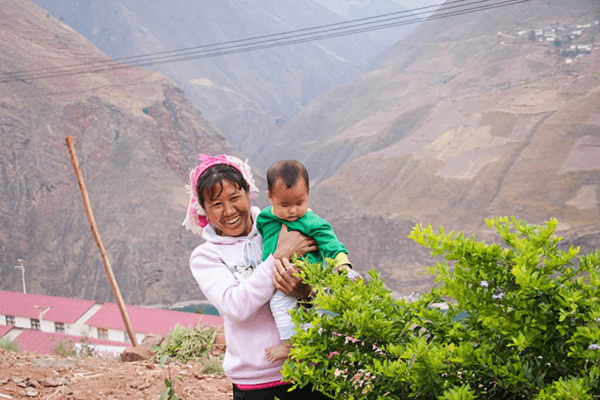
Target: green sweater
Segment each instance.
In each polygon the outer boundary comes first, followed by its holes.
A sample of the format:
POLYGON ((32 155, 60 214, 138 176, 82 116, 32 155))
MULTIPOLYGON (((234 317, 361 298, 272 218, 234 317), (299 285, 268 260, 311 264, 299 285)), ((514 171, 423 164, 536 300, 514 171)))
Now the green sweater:
POLYGON ((257 228, 263 239, 263 261, 276 250, 278 238, 282 224, 286 224, 289 230, 298 231, 309 237, 313 238, 316 242, 319 250, 308 254, 307 253, 310 263, 323 262, 324 258, 336 258, 347 261, 347 251, 343 243, 339 241, 332 228, 328 222, 311 211, 307 211, 305 215, 299 219, 291 222, 282 220, 272 213, 272 206, 269 206, 260 213, 257 219, 257 228), (342 257, 337 255, 341 253, 342 257))

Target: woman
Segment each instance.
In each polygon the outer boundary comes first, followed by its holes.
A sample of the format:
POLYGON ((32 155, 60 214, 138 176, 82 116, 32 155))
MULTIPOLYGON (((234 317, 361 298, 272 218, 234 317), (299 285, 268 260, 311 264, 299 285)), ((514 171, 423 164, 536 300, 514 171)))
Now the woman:
POLYGON ((280 339, 268 302, 276 289, 300 298, 307 297, 311 290, 294 275, 295 267, 289 263, 289 258, 294 252, 300 255, 316 250, 314 241, 297 232, 289 232, 283 227, 274 253, 261 263, 262 239, 256 228, 256 218, 261 210, 251 206, 250 196, 258 192, 247 164, 232 156, 214 156, 200 155, 201 162, 190 174, 190 204, 184 225, 194 232, 202 235, 206 242, 193 251, 190 260, 190 268, 204 295, 218 310, 224 321, 227 348, 222 367, 233 383, 234 399, 273 399, 276 395, 279 399, 328 398, 309 387, 288 392, 291 384, 282 381, 281 369, 283 360, 272 363, 265 357, 265 348, 279 345, 280 339))

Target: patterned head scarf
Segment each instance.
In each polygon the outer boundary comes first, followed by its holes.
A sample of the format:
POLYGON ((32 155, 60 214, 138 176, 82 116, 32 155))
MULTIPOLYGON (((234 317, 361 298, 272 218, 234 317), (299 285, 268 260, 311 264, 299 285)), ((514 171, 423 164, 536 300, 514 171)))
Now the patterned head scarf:
POLYGON ((255 184, 247 161, 243 162, 237 157, 227 155, 209 156, 205 154, 199 154, 200 164, 194 169, 190 171, 190 180, 188 185, 186 185, 186 189, 190 196, 190 200, 186 217, 182 225, 191 231, 198 234, 202 234, 203 228, 210 223, 205 212, 200 203, 196 189, 197 183, 201 175, 209 168, 215 165, 222 164, 233 166, 240 172, 250 188, 250 196, 254 198, 259 191, 255 184))

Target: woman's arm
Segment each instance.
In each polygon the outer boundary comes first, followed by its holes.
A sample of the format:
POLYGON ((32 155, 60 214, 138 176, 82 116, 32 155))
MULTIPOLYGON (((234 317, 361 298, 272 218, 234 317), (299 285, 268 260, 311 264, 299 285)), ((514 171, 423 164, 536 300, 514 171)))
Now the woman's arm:
POLYGON ((305 235, 298 231, 289 231, 286 225, 282 224, 281 230, 278 237, 277 248, 272 256, 280 262, 275 264, 273 284, 275 288, 289 295, 299 298, 305 298, 309 296, 312 290, 309 285, 303 284, 301 278, 294 275, 297 270, 297 268, 289 262, 290 257, 295 253, 297 256, 301 257, 310 252, 318 250, 315 240, 305 235))
POLYGON ((310 252, 318 250, 315 240, 305 235, 298 231, 288 231, 287 225, 282 224, 277 243, 277 248, 273 254, 274 258, 281 260, 285 259, 289 260, 291 256, 295 253, 300 257, 310 252))
POLYGON ((227 315, 236 321, 244 321, 250 319, 263 306, 269 301, 275 289, 273 283, 273 272, 276 261, 273 257, 269 257, 266 261, 258 265, 254 272, 246 279, 240 283, 219 257, 217 253, 206 247, 202 246, 192 254, 190 262, 191 271, 206 298, 217 308, 220 314, 227 315))
POLYGON ((306 298, 311 294, 312 289, 309 285, 302 283, 302 279, 293 274, 298 271, 298 268, 286 259, 283 259, 275 264, 274 273, 273 284, 276 289, 281 291, 288 295, 302 299, 306 298))

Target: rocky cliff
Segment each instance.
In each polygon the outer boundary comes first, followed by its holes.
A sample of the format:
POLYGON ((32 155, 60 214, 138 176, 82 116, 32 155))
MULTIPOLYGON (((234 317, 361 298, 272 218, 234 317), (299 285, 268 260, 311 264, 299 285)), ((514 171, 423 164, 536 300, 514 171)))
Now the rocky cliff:
POLYGON ((25 275, 28 292, 98 300, 111 300, 112 296, 98 249, 92 237, 83 207, 80 192, 65 144, 65 136, 73 136, 99 230, 125 301, 129 304, 170 304, 177 301, 202 298, 187 266, 190 250, 200 241, 181 228, 187 202, 184 180, 198 153, 205 152, 213 154, 233 151, 221 135, 186 98, 181 90, 160 74, 139 69, 112 70, 104 73, 70 74, 39 79, 40 68, 53 73, 64 67, 106 61, 106 57, 81 36, 28 0, 22 1, 4 0, 0 9, 0 81, 0 180, 0 256, 2 271, 0 286, 8 290, 21 290, 21 273, 11 267, 20 258, 25 259, 25 275), (18 71, 26 78, 14 79, 13 73, 18 71))

